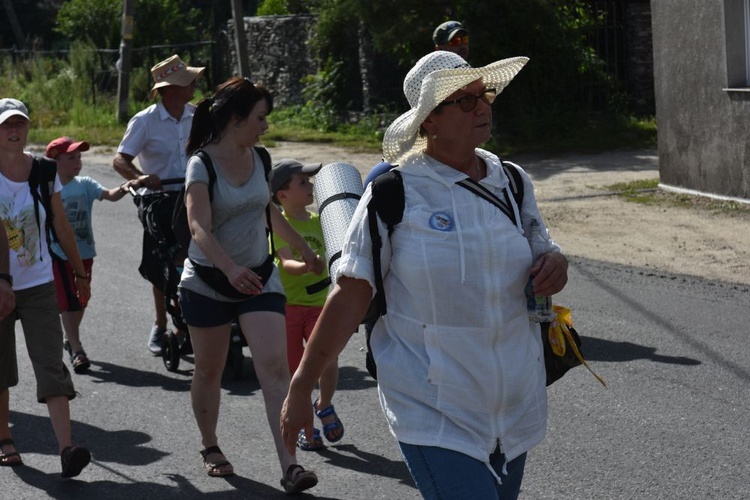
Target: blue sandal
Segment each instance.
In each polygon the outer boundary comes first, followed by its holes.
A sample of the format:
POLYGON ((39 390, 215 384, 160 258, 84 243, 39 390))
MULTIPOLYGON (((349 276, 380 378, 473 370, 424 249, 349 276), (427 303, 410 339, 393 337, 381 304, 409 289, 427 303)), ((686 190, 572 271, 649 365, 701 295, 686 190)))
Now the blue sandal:
POLYGON ((323 425, 323 433, 328 441, 332 443, 340 441, 344 435, 344 427, 341 421, 337 415, 332 404, 322 410, 318 410, 318 399, 313 404, 314 411, 322 423, 322 419, 328 417, 334 417, 335 421, 323 425), (340 429, 340 434, 336 435, 336 434, 340 429))
POLYGON ((304 429, 300 430, 298 435, 297 444, 296 442, 297 447, 304 451, 318 451, 326 448, 321 437, 319 429, 314 428, 314 434, 313 439, 311 444, 306 440, 304 429))

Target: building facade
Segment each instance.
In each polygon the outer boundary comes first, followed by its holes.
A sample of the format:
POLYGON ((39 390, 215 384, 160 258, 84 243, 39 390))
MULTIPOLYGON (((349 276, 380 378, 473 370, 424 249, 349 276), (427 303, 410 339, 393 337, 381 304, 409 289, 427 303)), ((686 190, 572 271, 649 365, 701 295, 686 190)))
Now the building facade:
POLYGON ((750 63, 750 0, 659 0, 651 2, 652 16, 655 96, 661 183, 663 188, 736 199, 750 202, 750 63))

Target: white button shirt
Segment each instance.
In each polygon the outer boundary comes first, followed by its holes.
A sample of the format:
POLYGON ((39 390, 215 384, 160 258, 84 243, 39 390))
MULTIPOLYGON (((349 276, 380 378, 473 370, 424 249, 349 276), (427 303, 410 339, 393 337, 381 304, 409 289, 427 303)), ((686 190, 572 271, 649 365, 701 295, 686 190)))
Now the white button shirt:
MULTIPOLYGON (((380 401, 392 432, 399 441, 416 445, 437 446, 461 452, 485 463, 499 444, 509 462, 539 443, 546 433, 547 403, 544 363, 539 325, 529 322, 524 291, 533 259, 520 222, 516 225, 496 207, 454 183, 467 176, 423 154, 408 159, 401 167, 405 191, 405 209, 402 221, 388 238, 385 226, 380 222, 383 247, 381 258, 388 313, 375 325, 370 344, 377 364, 380 401)), ((375 288, 366 206, 372 195, 368 186, 348 229, 337 275, 365 279, 375 288)), ((476 153, 486 160, 488 176, 480 182, 503 200, 502 191, 509 182, 496 156, 478 148, 476 153)), ((525 194, 522 207, 513 207, 524 223, 537 218, 545 236, 547 231, 537 207, 530 178, 523 172, 525 194)), ((560 247, 548 239, 549 251, 560 251, 560 247)))
MULTIPOLYGON (((188 156, 185 149, 191 129, 195 106, 190 103, 186 104, 180 120, 175 119, 166 109, 160 101, 137 113, 129 122, 124 136, 118 148, 118 153, 123 153, 137 158, 141 170, 146 174, 156 175, 161 179, 185 177, 188 156)), ((181 189, 181 184, 172 184, 162 187, 168 190, 177 190, 181 189)))

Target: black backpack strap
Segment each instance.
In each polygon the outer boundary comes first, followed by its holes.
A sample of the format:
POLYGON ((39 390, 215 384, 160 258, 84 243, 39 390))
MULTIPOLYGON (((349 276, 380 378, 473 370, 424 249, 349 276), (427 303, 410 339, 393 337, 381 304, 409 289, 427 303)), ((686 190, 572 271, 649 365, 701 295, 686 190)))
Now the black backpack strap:
MULTIPOLYGON (((254 150, 258 153, 262 161, 264 169, 264 176, 267 182, 268 181, 272 166, 270 154, 264 147, 254 146, 254 150)), ((269 237, 271 248, 271 255, 275 255, 275 246, 273 240, 273 231, 271 219, 270 202, 266 207, 266 217, 269 237)))
POLYGON ((512 163, 500 160, 504 170, 509 179, 509 187, 520 213, 523 203, 525 190, 524 187, 523 178, 518 168, 515 167, 512 163))
POLYGON ((270 155, 266 148, 258 146, 253 147, 260 157, 262 161, 264 168, 264 174, 266 179, 270 178, 269 177, 272 166, 271 159, 270 155))
POLYGON ((502 200, 484 186, 470 178, 467 178, 457 182, 456 184, 470 191, 494 205, 512 221, 515 226, 517 222, 512 206, 508 197, 507 190, 503 190, 505 200, 502 200))
POLYGON ((203 150, 198 149, 194 154, 200 158, 206 168, 209 179, 208 185, 209 197, 209 201, 212 202, 213 200, 213 188, 215 184, 216 180, 216 172, 212 160, 208 154, 203 150))
POLYGON ((397 224, 401 222, 405 206, 405 198, 402 175, 396 170, 391 170, 372 180, 371 193, 372 197, 368 205, 368 223, 372 244, 373 260, 376 290, 375 301, 380 315, 385 315, 387 311, 386 299, 384 295, 381 262, 382 238, 379 232, 377 222, 377 215, 386 224, 389 238, 397 224))
POLYGON ((523 202, 524 194, 524 190, 523 179, 518 169, 508 162, 500 162, 509 179, 509 183, 507 189, 503 189, 504 200, 502 200, 483 185, 470 178, 467 178, 457 182, 456 184, 472 192, 495 206, 511 220, 514 225, 518 224, 508 193, 510 191, 520 214, 523 202))
POLYGON ((40 235, 40 246, 42 233, 44 231, 48 246, 57 239, 54 231, 53 222, 54 215, 51 204, 51 197, 55 179, 57 174, 57 165, 55 161, 50 159, 33 157, 32 166, 28 182, 31 195, 33 200, 35 216, 40 235), (46 211, 45 228, 41 228, 39 207, 40 202, 46 211))

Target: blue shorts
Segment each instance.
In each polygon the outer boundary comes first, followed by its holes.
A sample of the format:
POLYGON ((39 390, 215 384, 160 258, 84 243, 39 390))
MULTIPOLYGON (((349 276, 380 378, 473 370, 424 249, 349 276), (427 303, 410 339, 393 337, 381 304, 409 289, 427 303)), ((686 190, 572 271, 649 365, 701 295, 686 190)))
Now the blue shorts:
POLYGON ((216 300, 184 288, 179 287, 179 299, 182 316, 187 325, 202 328, 208 328, 228 324, 243 314, 260 311, 276 312, 283 315, 285 314, 286 297, 279 293, 263 293, 238 302, 228 302, 216 300))

